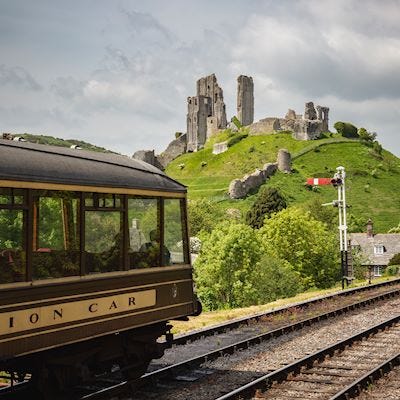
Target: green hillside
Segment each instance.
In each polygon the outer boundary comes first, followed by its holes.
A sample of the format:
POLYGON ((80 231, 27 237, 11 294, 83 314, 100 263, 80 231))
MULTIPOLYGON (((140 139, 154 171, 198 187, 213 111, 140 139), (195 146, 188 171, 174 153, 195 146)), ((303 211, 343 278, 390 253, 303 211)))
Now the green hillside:
POLYGON ((350 206, 349 212, 359 218, 374 220, 376 232, 385 232, 390 228, 397 225, 400 219, 400 160, 388 151, 383 150, 381 154, 374 152, 372 148, 357 140, 347 139, 337 135, 332 135, 316 141, 297 141, 287 133, 250 136, 229 148, 226 152, 218 155, 212 155, 212 143, 226 139, 226 132, 207 144, 205 148, 195 153, 184 154, 173 161, 167 168, 167 174, 188 186, 189 197, 193 199, 205 197, 217 202, 223 208, 238 208, 244 213, 253 202, 256 194, 251 195, 242 200, 230 200, 227 195, 227 190, 231 180, 252 172, 267 162, 275 162, 278 149, 287 148, 293 156, 292 174, 277 173, 266 184, 280 189, 287 199, 289 205, 300 204, 316 199, 323 203, 329 202, 337 198, 337 191, 330 186, 320 187, 315 191, 311 190, 304 185, 308 177, 332 177, 338 166, 345 166, 347 174, 347 201, 350 206))
POLYGON ((111 151, 101 147, 88 143, 84 141, 73 139, 66 139, 56 138, 52 136, 42 135, 36 135, 27 133, 23 133, 25 134, 17 135, 25 139, 29 142, 34 143, 50 145, 64 147, 70 147, 73 145, 81 147, 82 149, 99 152, 112 153, 111 151))

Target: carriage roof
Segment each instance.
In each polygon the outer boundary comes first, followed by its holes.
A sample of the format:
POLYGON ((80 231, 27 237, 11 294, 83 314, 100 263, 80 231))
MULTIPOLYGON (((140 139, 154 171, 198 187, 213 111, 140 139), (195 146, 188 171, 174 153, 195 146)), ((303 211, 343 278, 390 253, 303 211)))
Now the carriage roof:
POLYGON ((1 186, 6 186, 9 182, 11 187, 41 187, 40 184, 48 184, 47 188, 59 188, 68 187, 83 191, 101 187, 112 189, 137 189, 146 191, 173 192, 182 194, 186 192, 186 187, 170 178, 160 170, 150 164, 124 156, 110 153, 103 153, 52 146, 6 140, 0 139, 0 176, 1 186), (25 186, 21 182, 25 182, 25 186))

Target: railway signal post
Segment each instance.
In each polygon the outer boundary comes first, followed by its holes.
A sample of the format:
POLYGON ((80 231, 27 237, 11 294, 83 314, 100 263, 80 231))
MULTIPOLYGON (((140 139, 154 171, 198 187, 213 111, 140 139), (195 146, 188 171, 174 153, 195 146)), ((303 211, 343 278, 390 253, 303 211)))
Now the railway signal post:
POLYGON ((348 250, 347 227, 346 204, 345 181, 346 174, 343 166, 337 167, 333 178, 311 178, 307 179, 307 184, 314 185, 326 185, 330 184, 338 190, 338 199, 331 202, 323 204, 323 206, 331 205, 338 208, 339 220, 339 235, 341 259, 342 289, 353 279, 352 273, 349 273, 348 250))

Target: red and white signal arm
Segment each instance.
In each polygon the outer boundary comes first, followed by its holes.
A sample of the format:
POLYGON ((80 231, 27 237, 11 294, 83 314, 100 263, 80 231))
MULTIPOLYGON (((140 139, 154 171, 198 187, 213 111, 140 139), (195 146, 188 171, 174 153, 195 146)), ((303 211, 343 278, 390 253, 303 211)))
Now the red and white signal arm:
POLYGON ((307 184, 310 185, 316 186, 319 185, 328 185, 332 184, 332 178, 307 178, 307 184))

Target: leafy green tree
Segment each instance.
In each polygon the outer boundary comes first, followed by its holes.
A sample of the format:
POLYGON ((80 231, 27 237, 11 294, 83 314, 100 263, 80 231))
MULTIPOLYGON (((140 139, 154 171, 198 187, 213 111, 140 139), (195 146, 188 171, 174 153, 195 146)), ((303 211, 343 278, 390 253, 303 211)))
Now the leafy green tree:
POLYGON ((194 236, 198 235, 200 231, 211 232, 216 225, 224 220, 224 213, 218 208, 216 204, 206 199, 201 199, 197 200, 193 200, 189 201, 188 206, 188 215, 190 235, 194 236))
POLYGON ((360 139, 365 142, 369 142, 371 143, 375 141, 377 134, 374 132, 369 132, 364 128, 359 128, 358 133, 360 139))
POLYGON ((294 270, 293 266, 286 261, 281 259, 278 259, 271 255, 265 254, 261 259, 258 267, 260 275, 257 288, 259 297, 258 298, 260 303, 264 303, 276 300, 276 299, 288 297, 296 295, 304 290, 304 284, 302 279, 300 273, 294 270))
POLYGON ((279 189, 267 187, 262 189, 257 197, 255 201, 246 215, 246 223, 252 227, 258 229, 262 227, 264 223, 265 218, 269 218, 273 212, 277 212, 283 209, 287 206, 285 199, 278 190, 279 189))
POLYGON ((260 239, 248 225, 226 222, 222 223, 210 233, 202 235, 202 248, 195 264, 195 277, 198 295, 206 309, 228 308, 252 305, 259 301, 258 294, 264 276, 260 276, 259 263, 262 253, 260 239))
POLYGON ((394 255, 390 260, 388 264, 389 265, 400 265, 400 253, 398 253, 394 255))
POLYGON ((313 199, 305 203, 301 206, 304 211, 310 213, 313 218, 324 223, 329 230, 337 229, 338 221, 338 217, 337 210, 331 206, 322 206, 323 201, 322 198, 313 198, 313 199))
POLYGON ((338 133, 344 137, 351 138, 358 138, 359 136, 357 129, 357 127, 352 124, 351 123, 338 121, 334 125, 334 127, 338 133))
POLYGON ((294 270, 298 271, 309 286, 328 287, 339 279, 338 251, 336 237, 335 233, 328 231, 325 225, 321 222, 314 219, 311 214, 300 209, 293 207, 274 214, 271 218, 266 220, 264 225, 260 230, 263 246, 266 252, 287 261, 293 266, 294 270))

